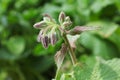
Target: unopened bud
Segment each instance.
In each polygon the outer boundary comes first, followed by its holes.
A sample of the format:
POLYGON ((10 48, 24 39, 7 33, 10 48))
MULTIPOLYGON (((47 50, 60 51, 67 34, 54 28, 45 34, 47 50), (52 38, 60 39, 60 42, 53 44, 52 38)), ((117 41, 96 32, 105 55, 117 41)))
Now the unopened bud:
POLYGON ((41 40, 43 35, 43 31, 41 30, 38 35, 37 40, 39 43, 41 40))
POLYGON ((59 15, 59 22, 62 23, 64 22, 65 18, 65 13, 63 12, 62 11, 59 15))
POLYGON ((44 36, 46 37, 43 37, 41 41, 43 46, 46 48, 48 47, 49 41, 48 36, 44 36))
POLYGON ((46 22, 47 21, 51 21, 49 17, 45 17, 42 19, 46 22))
POLYGON ((48 14, 44 14, 44 17, 49 17, 47 18, 52 19, 52 17, 48 14))
POLYGON ((52 34, 51 33, 50 40, 52 45, 54 45, 57 41, 57 37, 56 33, 52 34))
POLYGON ((77 34, 81 34, 80 33, 85 31, 96 30, 100 29, 100 27, 88 27, 80 26, 76 26, 76 27, 71 30, 70 30, 69 34, 73 35, 77 34))
POLYGON ((42 29, 42 28, 47 26, 47 24, 43 21, 36 23, 32 26, 37 29, 42 29))
POLYGON ((68 15, 65 19, 66 22, 70 22, 69 21, 71 22, 70 17, 68 15))
POLYGON ((72 25, 72 22, 65 22, 64 21, 63 26, 67 27, 72 25))

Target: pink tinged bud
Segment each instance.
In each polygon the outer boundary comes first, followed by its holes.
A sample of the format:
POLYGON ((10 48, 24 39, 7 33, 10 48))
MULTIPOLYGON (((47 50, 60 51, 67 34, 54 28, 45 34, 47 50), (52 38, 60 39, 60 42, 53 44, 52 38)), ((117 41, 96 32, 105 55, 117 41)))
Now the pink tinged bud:
POLYGON ((55 23, 57 22, 48 14, 44 14, 44 19, 42 19, 46 22, 47 21, 55 23))
POLYGON ((72 24, 71 20, 70 22, 65 22, 64 21, 63 26, 67 27, 72 25, 72 24))
POLYGON ((47 48, 49 43, 49 41, 48 36, 46 36, 41 39, 42 45, 45 47, 43 48, 47 48))
POLYGON ((101 28, 99 27, 87 27, 81 26, 77 26, 71 30, 70 33, 71 35, 80 34, 82 32, 92 30, 97 30, 101 28))
POLYGON ((44 20, 48 20, 53 21, 52 17, 48 14, 44 14, 44 16, 46 19, 44 20))
POLYGON ((80 26, 76 26, 74 29, 78 31, 83 31, 81 32, 91 30, 97 30, 101 28, 99 27, 90 27, 80 26))
POLYGON ((47 48, 49 43, 49 39, 48 36, 45 36, 45 38, 46 48, 47 48))
POLYGON ((64 22, 65 18, 65 13, 63 12, 62 11, 59 15, 59 22, 62 23, 64 22))
POLYGON ((43 20, 46 22, 50 22, 52 20, 48 17, 44 17, 43 20))
POLYGON ((39 42, 40 42, 43 36, 43 31, 41 30, 38 35, 37 40, 39 42))
POLYGON ((39 22, 38 22, 33 25, 33 27, 37 29, 41 29, 47 26, 47 24, 43 21, 39 22))
POLYGON ((69 28, 72 24, 72 23, 69 16, 68 15, 65 19, 65 22, 63 24, 64 27, 66 27, 66 29, 70 29, 69 28))
POLYGON ((51 35, 50 38, 50 42, 53 46, 57 41, 57 37, 56 33, 55 33, 51 35))

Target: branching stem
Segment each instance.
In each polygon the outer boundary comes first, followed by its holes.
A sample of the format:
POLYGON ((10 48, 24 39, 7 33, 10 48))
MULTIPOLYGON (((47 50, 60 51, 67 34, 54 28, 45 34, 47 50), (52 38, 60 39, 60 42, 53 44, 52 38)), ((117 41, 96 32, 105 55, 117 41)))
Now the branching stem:
POLYGON ((64 32, 63 36, 66 43, 69 49, 69 54, 71 58, 73 64, 74 66, 77 62, 77 59, 73 50, 71 46, 67 37, 67 34, 65 33, 64 32))

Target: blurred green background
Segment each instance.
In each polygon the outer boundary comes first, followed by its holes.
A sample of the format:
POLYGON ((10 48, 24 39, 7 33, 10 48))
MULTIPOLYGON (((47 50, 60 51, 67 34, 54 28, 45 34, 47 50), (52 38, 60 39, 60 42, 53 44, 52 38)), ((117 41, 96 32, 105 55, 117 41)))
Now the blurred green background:
MULTIPOLYGON (((41 20, 42 20, 42 16, 45 12, 49 14, 57 20, 58 16, 61 11, 63 11, 68 15, 70 16, 72 21, 73 21, 73 27, 79 25, 96 26, 100 26, 103 28, 102 29, 98 31, 86 32, 82 33, 79 39, 77 40, 76 45, 77 47, 75 52, 77 56, 78 60, 87 63, 94 63, 93 59, 94 59, 95 56, 99 56, 107 60, 107 59, 118 58, 120 57, 120 0, 0 0, 0 80, 49 80, 55 77, 56 66, 54 60, 54 56, 56 52, 56 51, 60 49, 60 46, 63 41, 61 40, 60 39, 54 47, 50 46, 49 47, 48 49, 44 49, 41 44, 36 41, 36 38, 39 31, 33 28, 33 24, 41 20)), ((69 54, 66 60, 66 63, 68 59, 69 61, 69 54)))

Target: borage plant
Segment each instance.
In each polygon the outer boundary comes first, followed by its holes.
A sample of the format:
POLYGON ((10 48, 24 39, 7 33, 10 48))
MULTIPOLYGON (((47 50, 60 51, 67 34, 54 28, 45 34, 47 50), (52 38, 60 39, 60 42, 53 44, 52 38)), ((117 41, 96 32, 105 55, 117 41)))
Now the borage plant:
MULTIPOLYGON (((65 56, 67 52, 68 53, 69 52, 70 57, 73 64, 73 68, 77 63, 77 60, 75 54, 73 50, 73 47, 70 42, 68 38, 68 35, 76 36, 77 35, 81 35, 79 34, 85 31, 91 30, 95 30, 101 28, 99 27, 93 27, 79 26, 75 26, 75 27, 71 29, 72 23, 72 21, 71 21, 69 16, 66 16, 64 12, 61 12, 59 15, 58 22, 59 20, 59 24, 54 20, 56 19, 53 19, 50 15, 46 14, 44 15, 43 20, 34 24, 34 28, 39 29, 40 29, 40 31, 38 35, 37 40, 39 42, 41 42, 44 47, 45 48, 46 48, 50 45, 55 45, 56 42, 61 38, 63 38, 64 42, 62 43, 61 48, 55 55, 55 60, 57 67, 56 75, 55 80, 61 80, 66 80, 65 78, 63 79, 63 75, 61 78, 61 79, 59 78, 61 77, 58 77, 59 72, 65 56)), ((88 77, 84 77, 80 75, 79 75, 80 78, 80 76, 84 78, 76 79, 77 76, 76 76, 79 72, 77 73, 76 74, 74 78, 72 77, 74 76, 70 77, 74 79, 70 79, 73 80, 89 80, 87 79, 92 80, 102 80, 98 78, 99 79, 94 78, 94 76, 88 77)), ((95 72, 91 72, 91 76, 92 74, 93 73, 95 72)), ((83 72, 79 73, 81 74, 83 72)), ((87 73, 86 69, 85 70, 87 73)), ((96 65, 98 65, 97 63, 96 65)), ((89 70, 88 71, 89 73, 89 70)))

